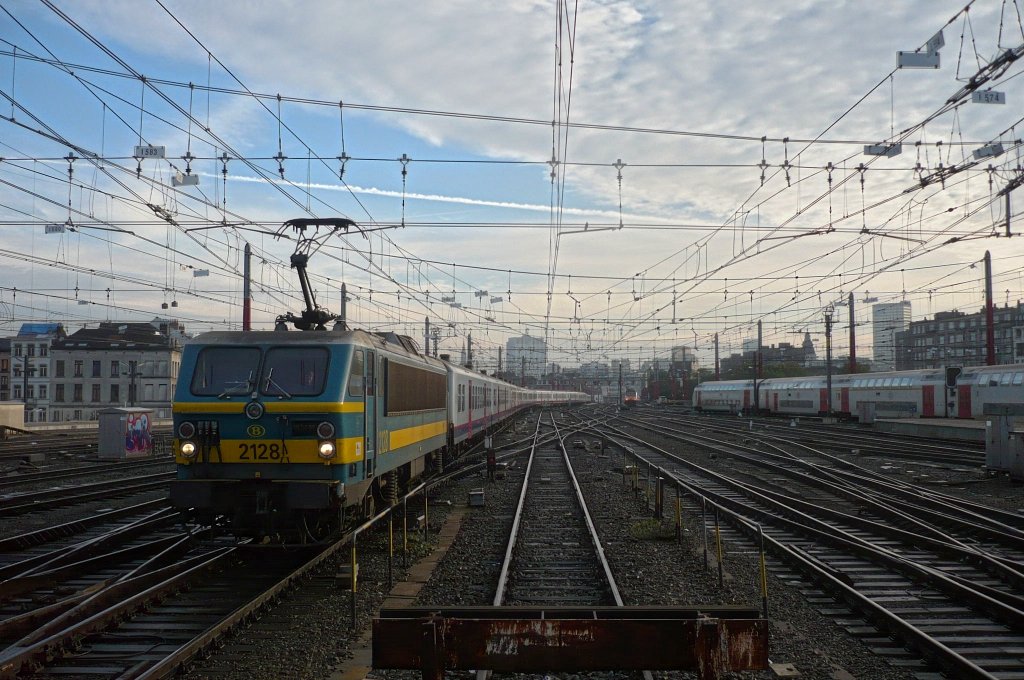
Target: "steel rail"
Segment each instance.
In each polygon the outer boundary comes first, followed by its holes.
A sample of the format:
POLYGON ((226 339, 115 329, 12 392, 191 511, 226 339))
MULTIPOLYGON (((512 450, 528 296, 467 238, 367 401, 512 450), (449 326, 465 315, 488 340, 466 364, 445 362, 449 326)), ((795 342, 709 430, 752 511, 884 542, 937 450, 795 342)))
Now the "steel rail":
MULTIPOLYGON (((870 560, 879 560, 904 573, 911 572, 911 577, 939 584, 941 590, 959 595, 989 611, 999 611, 998 618, 1018 627, 1024 626, 1024 611, 1006 605, 932 568, 918 565, 829 525, 787 507, 788 512, 802 517, 811 524, 804 524, 779 515, 770 515, 771 519, 798 533, 809 534, 838 545, 870 560)), ((850 587, 842 584, 868 612, 876 614, 889 625, 890 629, 916 644, 922 655, 941 659, 946 667, 959 673, 956 677, 992 679, 996 677, 903 619, 850 587)), ((763 512, 733 498, 705 488, 698 488, 665 469, 659 467, 659 473, 664 475, 693 496, 708 499, 713 505, 726 511, 726 516, 735 519, 748 535, 755 536, 751 516, 764 516, 763 512)), ((622 437, 633 441, 671 460, 736 490, 742 490, 743 485, 724 476, 687 461, 635 436, 619 431, 622 437)), ((743 490, 771 508, 780 505, 753 490, 743 490)), ((771 544, 777 548, 785 548, 787 553, 792 553, 786 546, 772 539, 771 544)), ((831 580, 841 583, 834 575, 828 574, 831 580)), ((643 458, 634 453, 638 461, 643 458)), ((772 538, 766 533, 765 540, 772 538)))
POLYGON ((111 621, 118 620, 148 602, 163 596, 225 560, 237 548, 227 547, 203 554, 143 575, 112 584, 95 592, 59 616, 0 652, 0 677, 12 677, 18 674, 25 665, 40 657, 50 656, 76 639, 88 634, 106 629, 111 621))
MULTIPOLYGON (((566 467, 586 524, 596 556, 599 561, 615 604, 620 607, 624 604, 615 579, 605 553, 604 548, 595 525, 592 519, 583 493, 564 445, 564 437, 560 436, 558 440, 566 467)), ((556 435, 559 430, 555 422, 556 435)))
POLYGON ((167 499, 157 499, 122 508, 100 512, 88 517, 7 537, 0 539, 0 554, 28 548, 58 539, 68 537, 94 526, 140 513, 155 509, 170 508, 167 499))
POLYGON ((0 516, 8 516, 68 505, 93 500, 128 495, 167 486, 177 473, 172 471, 164 473, 127 478, 112 481, 35 493, 27 493, 8 497, 5 502, 0 501, 0 516), (126 482, 137 482, 133 484, 126 484, 126 482))
MULTIPOLYGON (((658 434, 683 442, 705 447, 788 476, 801 478, 807 483, 818 486, 838 482, 865 487, 870 479, 881 488, 869 489, 872 493, 898 495, 905 503, 901 507, 907 510, 914 510, 928 519, 934 520, 937 512, 951 524, 984 534, 993 540, 1020 550, 1024 550, 1024 531, 1008 523, 1020 519, 1013 514, 993 508, 989 509, 963 501, 957 497, 929 492, 926 496, 910 485, 901 485, 854 464, 843 465, 853 471, 825 468, 787 453, 783 454, 786 460, 812 471, 819 481, 812 481, 797 471, 765 461, 765 457, 779 457, 775 454, 731 442, 726 442, 697 434, 683 434, 662 426, 650 426, 658 434), (822 477, 831 477, 831 482, 825 481, 822 477), (948 515, 954 511, 961 516, 948 515), (1006 520, 1000 521, 992 516, 1006 520)), ((858 500, 868 502, 862 493, 858 493, 858 500)), ((874 503, 883 503, 886 499, 875 499, 874 503)), ((916 518, 914 523, 921 524, 916 518)))
MULTIPOLYGON (((34 483, 43 483, 60 479, 98 474, 173 464, 174 456, 159 456, 143 460, 132 460, 110 464, 98 464, 52 471, 28 473, 17 473, 0 476, 0 489, 4 489, 34 483)), ((0 498, 4 494, 0 493, 0 498)))

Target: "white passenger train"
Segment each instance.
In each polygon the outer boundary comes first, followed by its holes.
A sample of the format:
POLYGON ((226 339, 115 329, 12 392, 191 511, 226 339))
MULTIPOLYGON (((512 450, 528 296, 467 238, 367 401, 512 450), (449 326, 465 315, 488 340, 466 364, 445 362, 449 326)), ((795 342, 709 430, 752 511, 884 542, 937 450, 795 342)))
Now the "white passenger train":
MULTIPOLYGON (((903 418, 932 417, 969 419, 982 417, 985 403, 1024 403, 1024 363, 1000 366, 960 367, 838 375, 832 376, 832 410, 835 415, 864 418, 869 413, 876 417, 896 417, 903 418)), ((758 411, 783 415, 824 415, 827 409, 826 376, 791 378, 771 378, 758 381, 758 411)), ((752 380, 730 380, 701 383, 694 389, 693 404, 697 410, 720 412, 748 412, 754 407, 754 384, 752 380)))

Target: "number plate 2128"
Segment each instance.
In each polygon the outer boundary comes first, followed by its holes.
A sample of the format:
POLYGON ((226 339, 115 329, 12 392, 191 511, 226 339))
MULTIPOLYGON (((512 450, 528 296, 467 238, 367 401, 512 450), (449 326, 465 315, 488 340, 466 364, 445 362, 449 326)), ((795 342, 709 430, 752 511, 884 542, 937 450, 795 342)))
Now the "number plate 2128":
POLYGON ((264 442, 243 442, 239 444, 239 460, 262 461, 276 461, 281 460, 283 453, 283 448, 281 444, 277 442, 268 443, 264 442))

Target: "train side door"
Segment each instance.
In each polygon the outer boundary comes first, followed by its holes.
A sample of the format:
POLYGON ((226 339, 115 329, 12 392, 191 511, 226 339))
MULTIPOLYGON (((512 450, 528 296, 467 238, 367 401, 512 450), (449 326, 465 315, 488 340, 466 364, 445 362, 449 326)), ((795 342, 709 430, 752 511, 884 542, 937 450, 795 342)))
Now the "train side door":
POLYGON ((377 416, 376 351, 366 350, 365 373, 364 420, 364 429, 365 443, 364 441, 366 473, 367 479, 371 476, 375 467, 375 455, 377 451, 377 416))
POLYGON ((849 387, 843 387, 840 391, 840 408, 842 413, 849 414, 850 412, 850 391, 849 387))
POLYGON ((972 388, 970 384, 961 384, 957 386, 957 418, 971 419, 972 415, 971 390, 972 388))
POLYGON ((773 403, 772 411, 775 413, 779 413, 779 395, 777 391, 772 393, 773 403))
POLYGON ((935 410, 935 385, 922 385, 922 416, 927 417, 932 417, 936 415, 935 410))

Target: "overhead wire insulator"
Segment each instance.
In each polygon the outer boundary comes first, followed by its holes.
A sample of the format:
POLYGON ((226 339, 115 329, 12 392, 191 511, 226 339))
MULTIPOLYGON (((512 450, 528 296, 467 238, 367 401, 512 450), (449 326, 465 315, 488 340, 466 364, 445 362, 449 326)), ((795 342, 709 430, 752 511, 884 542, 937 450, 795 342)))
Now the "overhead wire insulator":
POLYGON ((787 187, 791 186, 791 182, 790 169, 792 166, 788 158, 788 144, 789 138, 787 137, 783 139, 784 147, 784 162, 781 167, 784 169, 787 183, 787 187))

